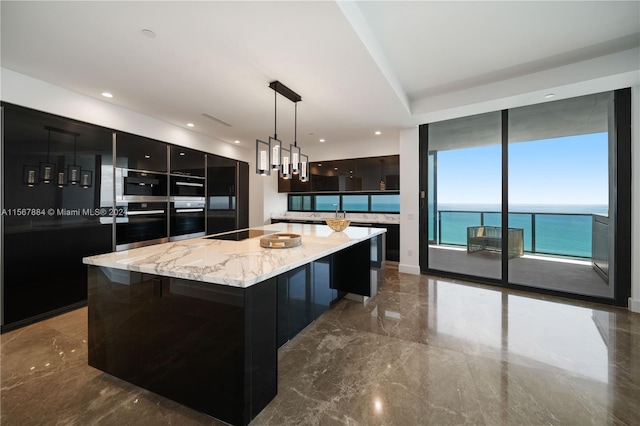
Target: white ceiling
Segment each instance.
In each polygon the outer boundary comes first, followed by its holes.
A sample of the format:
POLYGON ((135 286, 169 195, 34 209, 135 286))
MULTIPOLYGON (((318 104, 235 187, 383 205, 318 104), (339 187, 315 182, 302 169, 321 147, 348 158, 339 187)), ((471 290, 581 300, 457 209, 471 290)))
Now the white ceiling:
MULTIPOLYGON (((584 1, 554 2, 412 2, 390 1, 360 2, 273 2, 269 1, 121 2, 15 2, 1 1, 1 66, 186 128, 186 122, 196 123, 193 130, 230 143, 237 139, 250 148, 256 138, 265 139, 274 132, 274 93, 267 85, 277 79, 300 94, 303 100, 298 106, 298 142, 305 147, 325 137, 327 146, 363 140, 397 141, 398 130, 423 123, 424 117, 418 105, 433 99, 454 99, 453 94, 640 47, 640 2, 584 1), (204 112, 232 125, 226 126, 201 116, 204 112), (155 31, 155 39, 142 35, 143 28, 155 31), (109 90, 115 96, 108 101, 99 94, 109 90), (372 135, 377 129, 384 133, 378 137, 372 135)), ((293 140, 294 106, 290 101, 278 95, 278 136, 288 142, 293 140)), ((534 89, 521 86, 522 94, 534 89)))

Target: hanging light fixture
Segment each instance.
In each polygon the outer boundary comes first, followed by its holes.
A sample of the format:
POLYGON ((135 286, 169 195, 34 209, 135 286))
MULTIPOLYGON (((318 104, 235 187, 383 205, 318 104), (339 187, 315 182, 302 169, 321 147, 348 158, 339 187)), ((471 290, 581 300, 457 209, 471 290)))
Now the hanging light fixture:
POLYGON ((300 147, 297 146, 297 102, 301 101, 302 97, 278 81, 273 81, 268 85, 274 92, 274 132, 273 137, 269 137, 269 143, 256 139, 256 173, 266 176, 271 174, 264 166, 268 163, 271 170, 278 170, 280 175, 284 179, 290 179, 293 174, 297 174, 303 182, 308 180, 308 156, 302 155, 300 147), (290 145, 289 149, 284 148, 282 142, 277 135, 277 97, 278 93, 295 103, 294 133, 294 143, 290 145))
POLYGON ((294 143, 290 145, 291 161, 291 173, 296 175, 299 173, 300 163, 300 159, 301 151, 297 144, 297 102, 295 102, 294 115, 294 143))
POLYGON ((80 176, 81 170, 80 166, 76 166, 77 156, 77 134, 74 134, 74 159, 73 164, 68 166, 68 182, 74 185, 78 184, 80 181, 80 176))
POLYGON ((45 184, 49 184, 54 180, 55 172, 55 164, 50 161, 50 154, 51 132, 52 128, 46 127, 44 128, 48 131, 47 154, 47 162, 40 162, 40 180, 45 184))

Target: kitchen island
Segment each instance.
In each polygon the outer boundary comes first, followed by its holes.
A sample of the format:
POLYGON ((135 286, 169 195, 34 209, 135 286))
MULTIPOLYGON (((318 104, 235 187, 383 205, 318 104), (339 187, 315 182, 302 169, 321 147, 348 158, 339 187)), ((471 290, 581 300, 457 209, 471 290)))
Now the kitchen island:
POLYGON ((342 232, 334 232, 324 225, 288 224, 281 223, 242 231, 157 245, 85 258, 84 263, 88 264, 89 346, 89 364, 112 375, 229 423, 247 425, 277 394, 277 349, 325 311, 333 301, 349 293, 366 297, 375 295, 375 281, 371 277, 372 239, 383 239, 384 229, 351 227, 342 232), (293 248, 273 249, 260 247, 260 235, 274 233, 293 233, 302 235, 302 245, 293 248))

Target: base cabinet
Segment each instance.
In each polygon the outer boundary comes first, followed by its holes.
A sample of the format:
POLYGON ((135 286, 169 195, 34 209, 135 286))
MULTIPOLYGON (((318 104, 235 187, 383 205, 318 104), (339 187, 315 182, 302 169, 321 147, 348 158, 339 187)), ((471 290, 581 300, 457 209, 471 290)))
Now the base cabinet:
POLYGON ((275 397, 277 390, 276 299, 275 277, 245 289, 91 266, 88 275, 89 299, 89 365, 143 388, 234 425, 246 425, 275 397))

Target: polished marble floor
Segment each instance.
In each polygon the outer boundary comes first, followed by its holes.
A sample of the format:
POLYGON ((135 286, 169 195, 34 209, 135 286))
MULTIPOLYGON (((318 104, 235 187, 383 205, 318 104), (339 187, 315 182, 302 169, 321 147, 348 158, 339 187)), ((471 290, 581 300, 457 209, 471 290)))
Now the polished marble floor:
MULTIPOLYGON (((250 425, 439 425, 456 424, 497 425, 640 425, 640 315, 622 309, 518 292, 435 277, 402 274, 388 266, 379 294, 365 305, 343 299, 279 351, 279 388, 277 396, 250 425)), ((1 425, 217 425, 218 421, 128 384, 87 366, 87 313, 85 308, 1 335, 1 425)))

